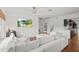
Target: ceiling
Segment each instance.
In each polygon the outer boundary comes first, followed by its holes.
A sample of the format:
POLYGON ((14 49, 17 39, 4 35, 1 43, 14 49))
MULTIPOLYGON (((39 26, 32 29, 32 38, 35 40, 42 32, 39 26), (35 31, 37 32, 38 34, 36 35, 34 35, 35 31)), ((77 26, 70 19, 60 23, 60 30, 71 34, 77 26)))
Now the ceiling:
POLYGON ((79 8, 75 7, 69 7, 71 8, 67 7, 55 7, 51 8, 42 8, 41 7, 40 14, 45 15, 49 16, 47 15, 54 16, 58 16, 65 15, 73 13, 79 12, 79 8), (51 9, 51 12, 50 10, 51 9), (49 11, 48 12, 48 10, 49 10, 49 11))
MULTIPOLYGON (((77 7, 37 7, 36 10, 39 11, 35 14, 41 17, 46 16, 52 16, 53 17, 58 16, 65 15, 73 13, 75 13, 79 12, 79 8, 77 7)), ((5 10, 3 11, 7 14, 13 14, 11 15, 18 14, 32 14, 34 10, 33 9, 32 7, 1 7, 0 9, 5 10)))

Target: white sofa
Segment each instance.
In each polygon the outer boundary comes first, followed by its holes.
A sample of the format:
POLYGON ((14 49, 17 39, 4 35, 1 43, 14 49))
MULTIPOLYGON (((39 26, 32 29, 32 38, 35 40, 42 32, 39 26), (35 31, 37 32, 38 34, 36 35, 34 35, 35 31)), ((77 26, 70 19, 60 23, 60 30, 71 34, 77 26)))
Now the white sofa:
POLYGON ((61 38, 56 38, 56 39, 52 41, 42 45, 39 47, 35 49, 30 50, 29 52, 59 52, 63 50, 68 44, 68 39, 63 37, 59 37, 61 38))
MULTIPOLYGON (((9 37, 9 40, 7 39, 5 39, 9 41, 5 42, 7 43, 7 45, 5 44, 7 46, 2 45, 4 46, 2 46, 0 51, 6 52, 8 51, 9 52, 59 52, 63 50, 68 44, 68 38, 66 36, 62 35, 60 35, 61 33, 58 34, 57 32, 57 35, 52 35, 44 36, 40 38, 37 38, 39 39, 32 41, 27 40, 29 39, 23 38, 17 38, 11 37, 11 40, 9 37), (5 50, 6 51, 2 50, 3 49, 6 48, 5 50), (12 42, 12 43, 11 44, 11 42, 12 42), (4 48, 2 48, 2 47, 3 47, 4 48)), ((3 43, 5 41, 4 39, 3 43)))
POLYGON ((41 37, 40 39, 30 42, 32 41, 27 41, 27 39, 25 43, 25 40, 23 43, 22 41, 17 43, 16 46, 13 47, 13 46, 7 51, 10 52, 59 52, 63 50, 68 44, 68 39, 66 37, 62 36, 44 36, 46 37, 41 37))
POLYGON ((41 39, 40 44, 41 46, 35 49, 30 50, 30 52, 59 52, 63 50, 68 44, 68 39, 70 39, 70 31, 69 30, 59 29, 55 29, 51 34, 50 36, 46 37, 46 36, 42 38, 41 39), (47 39, 48 39, 48 40, 47 41, 47 39))
POLYGON ((39 47, 39 43, 38 40, 32 41, 30 41, 26 38, 16 38, 16 42, 15 45, 17 46, 13 46, 7 51, 10 52, 27 52, 32 49, 37 48, 39 47))

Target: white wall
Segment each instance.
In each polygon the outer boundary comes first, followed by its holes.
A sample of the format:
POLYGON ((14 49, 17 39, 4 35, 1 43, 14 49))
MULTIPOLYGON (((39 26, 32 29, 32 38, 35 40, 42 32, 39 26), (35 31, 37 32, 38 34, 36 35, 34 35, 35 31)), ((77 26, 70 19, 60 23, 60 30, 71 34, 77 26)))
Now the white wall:
POLYGON ((58 16, 50 19, 49 22, 50 25, 54 25, 56 29, 63 29, 64 27, 64 19, 68 19, 79 18, 79 11, 78 13, 68 14, 69 15, 58 16))
MULTIPOLYGON (((6 31, 8 27, 14 28, 15 30, 23 36, 33 36, 37 34, 38 34, 38 25, 39 21, 38 23, 38 17, 37 16, 33 16, 31 12, 30 13, 30 9, 24 8, 10 8, 6 7, 8 8, 1 8, 4 12, 5 10, 6 16, 6 23, 5 28, 6 26, 5 31, 6 31), (32 28, 24 27, 17 27, 17 20, 20 16, 21 17, 31 18, 33 22, 33 27, 32 28)), ((50 28, 53 24, 55 28, 63 28, 64 22, 63 24, 63 19, 68 18, 74 18, 79 17, 79 12, 77 13, 69 14, 67 15, 59 16, 49 19, 47 20, 49 20, 48 23, 49 23, 48 28, 50 28)))
POLYGON ((18 9, 18 8, 11 9, 7 8, 3 8, 3 11, 7 12, 6 13, 6 18, 5 25, 6 23, 5 28, 6 26, 5 31, 6 31, 8 27, 13 29, 17 31, 18 35, 27 36, 25 37, 30 36, 28 37, 32 36, 35 36, 38 32, 38 18, 30 13, 31 12, 27 11, 27 9, 25 10, 26 9, 23 10, 22 8, 18 9), (23 17, 27 18, 32 19, 32 24, 33 22, 32 26, 33 24, 32 28, 26 27, 17 27, 17 19, 21 17, 23 17), (12 12, 13 11, 15 12, 12 12))

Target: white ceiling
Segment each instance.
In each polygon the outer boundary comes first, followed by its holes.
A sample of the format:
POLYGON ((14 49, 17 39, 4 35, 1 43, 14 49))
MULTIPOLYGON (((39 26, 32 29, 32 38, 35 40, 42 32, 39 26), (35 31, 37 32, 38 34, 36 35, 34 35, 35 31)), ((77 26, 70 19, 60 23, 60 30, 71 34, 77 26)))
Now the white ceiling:
MULTIPOLYGON (((38 11, 38 13, 37 13, 40 17, 45 16, 53 16, 51 17, 58 16, 65 15, 73 13, 79 12, 79 8, 77 7, 39 7, 35 9, 39 10, 38 11)), ((0 9, 5 10, 3 11, 7 13, 5 14, 14 14, 12 15, 17 14, 25 14, 25 13, 29 14, 33 13, 33 8, 31 7, 1 7, 0 9)))
POLYGON ((67 7, 55 7, 51 8, 41 8, 40 12, 42 15, 46 15, 49 16, 47 15, 54 16, 66 15, 69 14, 79 12, 79 8, 75 7, 69 7, 71 8, 67 7), (50 9, 52 9, 52 11, 47 11, 50 9))

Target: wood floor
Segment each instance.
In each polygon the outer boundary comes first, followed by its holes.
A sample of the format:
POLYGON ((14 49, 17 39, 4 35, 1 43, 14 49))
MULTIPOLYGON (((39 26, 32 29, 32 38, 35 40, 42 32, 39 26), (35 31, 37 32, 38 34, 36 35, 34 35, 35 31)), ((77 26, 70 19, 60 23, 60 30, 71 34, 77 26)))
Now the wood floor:
POLYGON ((79 52, 79 35, 74 36, 71 40, 70 38, 69 43, 68 46, 62 51, 65 52, 79 52))

